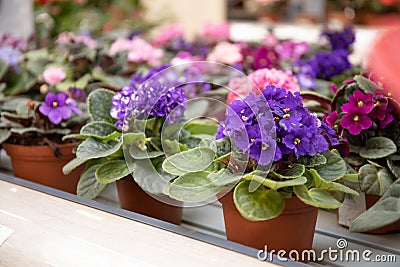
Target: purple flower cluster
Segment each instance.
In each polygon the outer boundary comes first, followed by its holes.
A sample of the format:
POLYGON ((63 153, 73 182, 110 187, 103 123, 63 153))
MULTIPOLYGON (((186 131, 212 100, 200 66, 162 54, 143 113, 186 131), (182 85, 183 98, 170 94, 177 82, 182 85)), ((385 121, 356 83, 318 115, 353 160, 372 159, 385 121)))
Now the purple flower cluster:
POLYGON ((80 114, 83 112, 76 106, 76 101, 68 96, 65 92, 61 92, 57 94, 52 92, 48 92, 45 98, 45 102, 40 105, 39 108, 40 113, 48 117, 51 122, 56 125, 61 123, 62 120, 66 120, 72 117, 73 113, 80 114))
POLYGON ((20 57, 21 59, 22 54, 18 49, 11 46, 4 46, 0 47, 0 61, 2 61, 6 62, 9 66, 13 67, 17 72, 19 68, 18 67, 20 57))
POLYGON ((320 78, 325 79, 329 79, 335 76, 342 74, 343 72, 352 68, 352 64, 350 63, 348 58, 349 54, 348 51, 341 49, 330 52, 321 52, 314 55, 311 59, 307 60, 302 60, 298 61, 297 66, 295 67, 297 75, 301 84, 303 88, 312 88, 313 84, 310 81, 310 79, 320 78))
POLYGON ((174 123, 182 116, 185 110, 187 98, 183 89, 178 87, 169 87, 167 83, 162 83, 156 80, 145 81, 157 72, 154 70, 143 76, 134 76, 130 85, 122 87, 122 90, 114 95, 112 101, 112 106, 110 110, 111 117, 118 120, 115 125, 118 128, 122 130, 125 117, 128 117, 132 119, 146 119, 154 117, 162 117, 167 119, 169 123, 174 123))
POLYGON ((354 28, 350 25, 347 26, 342 29, 344 30, 334 30, 326 29, 321 33, 321 37, 327 38, 328 42, 329 40, 330 48, 333 50, 338 50, 340 49, 349 50, 350 46, 354 43, 355 39, 355 35, 354 28))
POLYGON ((226 118, 221 124, 216 138, 219 139, 228 136, 233 138, 237 147, 248 153, 250 157, 256 159, 260 165, 268 165, 272 160, 277 161, 281 159, 286 155, 305 156, 314 156, 318 153, 328 150, 329 146, 326 136, 334 146, 339 142, 334 137, 334 131, 303 106, 303 101, 298 92, 294 93, 288 92, 284 89, 269 85, 264 89, 262 94, 255 96, 251 94, 242 101, 238 100, 234 101, 229 107, 226 118), (272 155, 267 153, 269 148, 274 148, 275 136, 276 133, 276 150, 272 155))
POLYGON ((390 123, 393 121, 393 107, 389 103, 387 97, 381 94, 364 93, 360 90, 356 90, 349 98, 347 103, 342 106, 342 111, 346 114, 340 119, 340 124, 343 128, 348 130, 351 135, 359 135, 363 130, 367 130, 372 127, 374 120, 383 130, 390 123))

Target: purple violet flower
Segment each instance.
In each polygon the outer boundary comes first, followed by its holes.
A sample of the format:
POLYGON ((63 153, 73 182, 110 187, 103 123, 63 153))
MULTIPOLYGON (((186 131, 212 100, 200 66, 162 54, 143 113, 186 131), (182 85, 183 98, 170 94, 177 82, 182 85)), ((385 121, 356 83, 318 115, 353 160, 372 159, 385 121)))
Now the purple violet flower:
POLYGON ((354 28, 350 25, 347 26, 342 29, 344 30, 334 30, 326 29, 322 32, 321 37, 325 37, 328 41, 332 50, 336 50, 341 49, 349 50, 350 46, 354 43, 355 39, 355 35, 354 28))
POLYGON ((266 165, 272 161, 279 161, 283 156, 294 154, 296 157, 305 155, 314 156, 318 153, 328 150, 329 144, 326 138, 327 137, 331 144, 336 145, 338 141, 332 128, 318 119, 316 115, 311 113, 308 109, 303 106, 303 101, 299 93, 294 93, 288 92, 284 89, 273 86, 267 86, 260 95, 255 96, 251 94, 244 99, 244 101, 236 100, 228 108, 225 121, 221 122, 216 138, 219 139, 228 136, 233 139, 237 147, 244 152, 248 152, 250 157, 256 159, 260 165, 266 165), (270 150, 274 147, 276 148, 273 156, 270 150), (271 139, 275 139, 276 142, 271 143, 271 139), (262 155, 261 152, 270 153, 262 155))
POLYGON ((253 50, 252 52, 252 56, 253 60, 252 64, 252 68, 256 70, 259 69, 266 68, 270 68, 277 67, 279 63, 279 57, 277 52, 271 48, 269 48, 265 46, 260 46, 253 50))
POLYGON ((86 102, 87 96, 84 90, 81 89, 76 87, 70 87, 67 92, 68 96, 73 99, 74 99, 79 102, 83 102, 82 103, 86 102))
POLYGON ((76 107, 76 102, 72 99, 68 98, 67 94, 65 92, 61 92, 56 95, 52 92, 48 92, 45 98, 45 102, 39 106, 39 110, 43 115, 47 116, 52 123, 57 125, 63 120, 68 119, 72 117, 72 112, 79 114, 83 113, 76 107))
POLYGON ((382 129, 386 128, 386 126, 392 122, 394 118, 392 112, 393 112, 393 108, 389 103, 388 98, 383 95, 377 95, 375 98, 374 108, 373 109, 369 115, 369 117, 373 120, 378 120, 380 128, 382 129))

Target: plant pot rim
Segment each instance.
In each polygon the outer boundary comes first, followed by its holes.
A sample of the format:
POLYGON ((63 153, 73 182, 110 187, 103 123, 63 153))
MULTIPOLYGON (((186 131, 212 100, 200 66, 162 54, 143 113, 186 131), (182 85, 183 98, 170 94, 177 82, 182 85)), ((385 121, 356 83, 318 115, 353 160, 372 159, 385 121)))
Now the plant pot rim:
POLYGON ((60 158, 66 156, 70 157, 73 148, 77 146, 80 142, 76 142, 72 143, 58 145, 59 151, 62 154, 58 157, 55 157, 54 152, 49 145, 37 146, 31 146, 3 143, 2 145, 4 149, 10 157, 18 157, 29 158, 29 159, 38 157, 39 156, 38 160, 45 158, 60 158))

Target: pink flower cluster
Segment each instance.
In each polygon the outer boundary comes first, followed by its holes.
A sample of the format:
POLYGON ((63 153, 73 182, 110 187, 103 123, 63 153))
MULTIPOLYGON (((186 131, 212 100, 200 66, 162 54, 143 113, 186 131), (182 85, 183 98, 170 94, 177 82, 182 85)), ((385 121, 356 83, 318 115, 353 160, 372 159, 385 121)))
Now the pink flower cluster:
POLYGON ((122 38, 118 38, 111 46, 109 51, 109 55, 113 56, 119 52, 128 51, 128 55, 127 57, 129 62, 138 63, 146 62, 148 64, 153 67, 157 67, 161 65, 161 61, 163 54, 163 50, 158 48, 153 47, 153 46, 141 38, 140 37, 136 37, 131 40, 122 38))
POLYGON ((170 25, 166 25, 162 27, 154 38, 153 42, 151 43, 155 46, 160 46, 164 45, 170 41, 174 39, 183 37, 184 35, 184 29, 182 25, 176 24, 172 24, 170 25))
POLYGON ((217 24, 211 23, 207 23, 203 25, 202 35, 207 38, 216 41, 225 40, 229 40, 230 38, 230 34, 231 24, 229 23, 217 24))
POLYGON ((45 82, 50 85, 55 85, 62 81, 66 78, 66 74, 62 68, 58 67, 49 67, 44 71, 42 75, 45 82))
POLYGON ((296 92, 300 91, 300 87, 297 78, 293 76, 291 71, 284 71, 273 69, 268 69, 260 69, 250 74, 249 74, 247 78, 236 78, 232 79, 229 83, 229 88, 231 91, 227 97, 227 104, 231 104, 235 100, 239 99, 243 99, 251 93, 257 95, 262 92, 267 85, 273 85, 279 88, 284 88, 288 91, 292 92, 296 92), (248 79, 255 84, 253 86, 248 80, 248 79))
POLYGON ((243 58, 241 51, 241 47, 237 44, 234 44, 224 41, 217 44, 211 53, 207 56, 207 60, 231 65, 236 64, 242 62, 243 58))
POLYGON ((62 32, 58 37, 57 42, 62 44, 75 43, 83 43, 88 47, 92 49, 94 49, 97 45, 97 41, 89 36, 87 35, 76 35, 75 33, 71 32, 62 32))

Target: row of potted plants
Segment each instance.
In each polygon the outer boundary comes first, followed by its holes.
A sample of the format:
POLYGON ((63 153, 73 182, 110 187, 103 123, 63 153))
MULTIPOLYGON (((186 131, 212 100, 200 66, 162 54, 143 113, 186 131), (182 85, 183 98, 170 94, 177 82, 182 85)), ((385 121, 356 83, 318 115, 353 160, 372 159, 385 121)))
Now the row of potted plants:
MULTIPOLYGON (((220 198, 223 207, 228 239, 262 249, 266 243, 270 249, 311 249, 318 208, 333 210, 364 193, 375 195, 376 205, 367 199, 367 212, 359 211, 348 218, 339 210, 340 222, 354 231, 370 231, 399 221, 397 207, 398 161, 400 104, 385 91, 380 79, 363 73, 348 60, 355 34, 351 26, 341 31, 324 30, 321 45, 277 39, 269 34, 262 45, 229 42, 228 25, 209 26, 207 34, 194 42, 185 41, 181 26, 166 26, 151 43, 140 36, 108 42, 68 33, 60 36, 54 48, 26 52, 18 62, 3 59, 0 74, 3 90, 0 136, 0 143, 12 159, 14 175, 25 179, 46 178, 41 183, 94 199, 111 183, 116 182, 121 207, 175 223, 180 224, 183 203, 202 203, 220 198), (33 165, 24 173, 18 171, 20 164, 27 162, 26 155, 33 155, 33 165), (47 175, 33 171, 49 170, 49 164, 57 164, 55 172, 47 175), (300 223, 309 227, 301 234, 296 228, 300 223), (231 220, 246 232, 227 224, 231 220), (215 104, 214 100, 226 101, 226 106, 215 104), (290 241, 280 235, 284 232, 294 239, 290 241), (68 183, 67 187, 54 184, 60 181, 68 183), (200 63, 196 60, 209 60, 217 63, 200 63), (285 231, 276 231, 279 225, 285 225, 285 231), (45 155, 35 155, 42 149, 47 150, 45 155), (21 153, 21 146, 29 151, 21 153), (48 162, 38 165, 43 158, 48 162), (170 62, 172 67, 161 65, 170 62)), ((398 225, 391 225, 389 230, 399 230, 398 225)))

